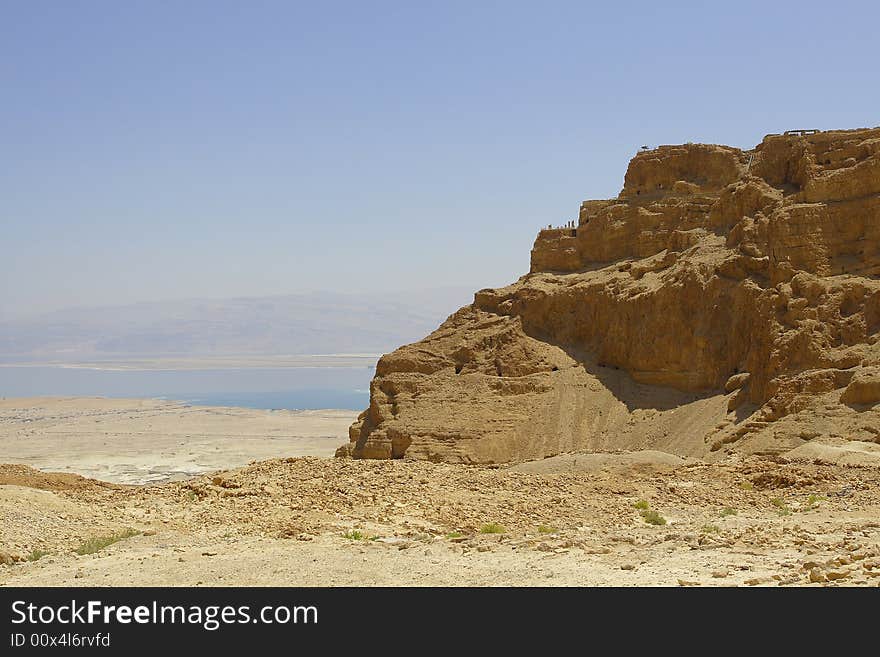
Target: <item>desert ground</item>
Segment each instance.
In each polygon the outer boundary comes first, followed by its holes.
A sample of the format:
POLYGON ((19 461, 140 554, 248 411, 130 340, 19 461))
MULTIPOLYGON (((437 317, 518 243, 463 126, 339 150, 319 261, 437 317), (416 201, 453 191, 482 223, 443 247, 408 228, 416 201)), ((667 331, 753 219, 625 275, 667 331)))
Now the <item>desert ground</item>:
POLYGON ((71 398, 44 397, 0 399, 0 462, 27 464, 41 470, 74 473, 114 483, 145 484, 184 478, 220 469, 242 466, 251 461, 280 455, 331 456, 357 413, 343 410, 295 411, 193 406, 180 402, 144 399, 71 398))
POLYGON ((471 466, 403 460, 375 461, 327 458, 343 438, 350 418, 340 411, 288 415, 240 409, 199 409, 162 401, 32 399, 3 401, 0 474, 0 585, 354 585, 546 586, 591 585, 640 586, 878 586, 880 580, 880 471, 872 460, 845 464, 838 448, 770 457, 733 455, 715 464, 654 451, 564 455, 507 467, 471 466), (131 485, 138 472, 146 485, 131 485), (94 478, 71 474, 78 469, 94 478))

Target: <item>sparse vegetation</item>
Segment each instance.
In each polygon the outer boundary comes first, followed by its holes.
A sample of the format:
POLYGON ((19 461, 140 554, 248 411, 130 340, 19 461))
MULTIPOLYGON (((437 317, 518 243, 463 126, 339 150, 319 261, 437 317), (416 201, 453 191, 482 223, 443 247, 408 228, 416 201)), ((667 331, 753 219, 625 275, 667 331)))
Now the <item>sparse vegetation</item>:
POLYGON ((558 532, 558 528, 551 526, 542 524, 537 527, 537 531, 542 534, 553 534, 558 532))
POLYGON ((726 507, 721 510, 720 515, 722 517, 737 515, 737 510, 730 507, 726 507))
POLYGON ((749 481, 745 481, 740 484, 740 488, 747 491, 751 491, 755 488, 754 487, 753 483, 749 481))
POLYGON ((190 490, 187 490, 185 494, 188 501, 192 502, 197 500, 197 496, 194 491, 190 490))
POLYGON ((702 527, 701 530, 704 533, 717 533, 721 530, 717 525, 707 524, 702 527))
POLYGON ((457 531, 453 531, 446 534, 446 539, 451 539, 460 538, 464 536, 465 535, 461 532, 457 531))
POLYGON ((641 499, 634 504, 634 507, 639 510, 641 516, 646 523, 654 525, 665 525, 668 521, 656 511, 652 510, 648 501, 641 499))
POLYGON ((354 541, 373 541, 377 540, 380 536, 368 534, 356 529, 346 531, 343 535, 344 538, 354 541))
POLYGON ((663 525, 667 524, 667 520, 661 515, 657 511, 650 509, 641 509, 641 515, 645 522, 652 525, 663 525))
POLYGON ((770 501, 773 506, 777 508, 777 512, 781 515, 790 515, 791 511, 787 504, 782 499, 777 497, 778 498, 772 498, 770 501))
POLYGON ((49 554, 48 552, 35 548, 26 556, 27 561, 34 562, 49 554))
POLYGON ((118 533, 106 536, 94 537, 87 539, 76 548, 75 552, 80 555, 88 555, 93 554, 111 545, 127 538, 139 535, 139 531, 129 528, 127 528, 118 533))
POLYGON ((811 494, 807 499, 806 503, 809 508, 815 508, 819 503, 827 500, 826 496, 820 495, 811 494))
POLYGON ((497 523, 491 522, 493 523, 487 523, 480 527, 479 532, 482 534, 501 534, 505 533, 505 528, 501 525, 497 523))

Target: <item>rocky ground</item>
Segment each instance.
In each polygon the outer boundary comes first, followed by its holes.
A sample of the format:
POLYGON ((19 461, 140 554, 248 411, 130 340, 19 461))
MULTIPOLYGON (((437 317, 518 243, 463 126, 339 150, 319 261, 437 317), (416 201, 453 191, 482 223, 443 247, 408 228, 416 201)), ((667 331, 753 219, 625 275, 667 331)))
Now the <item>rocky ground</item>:
POLYGON ((188 480, 149 486, 123 486, 78 477, 42 473, 21 465, 0 465, 0 585, 483 585, 878 586, 880 579, 880 471, 876 467, 807 460, 734 456, 715 464, 644 451, 636 454, 568 455, 508 468, 401 461, 359 461, 311 457, 269 460, 188 480), (77 555, 90 540, 127 536, 91 554, 77 555))

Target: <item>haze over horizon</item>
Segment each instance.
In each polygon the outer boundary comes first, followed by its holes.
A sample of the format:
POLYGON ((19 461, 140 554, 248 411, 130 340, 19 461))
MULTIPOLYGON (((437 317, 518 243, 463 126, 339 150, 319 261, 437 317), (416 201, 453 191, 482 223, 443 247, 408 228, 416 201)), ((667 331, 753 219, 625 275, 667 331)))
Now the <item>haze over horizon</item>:
POLYGON ((349 294, 455 286, 474 290, 508 284, 528 271, 528 251, 539 227, 573 219, 581 199, 616 196, 627 162, 640 146, 695 141, 751 148, 767 133, 794 128, 834 129, 876 125, 880 96, 876 67, 876 3, 746 2, 731 5, 629 3, 595 6, 571 2, 529 3, 451 2, 431 7, 389 2, 332 4, 189 2, 172 5, 94 2, 5 4, 2 9, 0 136, 7 165, 0 173, 0 320, 63 308, 199 298, 263 297, 317 290, 349 294), (852 15, 844 29, 816 31, 831 16, 852 15))
POLYGON ((324 298, 329 301, 340 298, 352 299, 363 295, 367 301, 381 298, 384 303, 397 299, 402 303, 412 303, 415 312, 448 307, 451 299, 461 300, 455 308, 471 303, 475 290, 465 286, 439 286, 431 288, 407 288, 384 290, 379 293, 330 291, 325 289, 302 289, 280 294, 264 294, 224 295, 220 289, 213 294, 201 296, 174 296, 163 298, 148 298, 136 300, 121 300, 105 303, 90 303, 63 305, 46 309, 36 309, 29 311, 14 311, 5 316, 0 316, 0 323, 43 320, 61 316, 70 316, 92 312, 113 312, 134 309, 141 311, 153 307, 186 306, 186 304, 270 301, 297 298, 324 298))
POLYGON ((314 354, 380 354, 428 335, 449 315, 472 300, 472 293, 464 288, 448 287, 424 291, 348 294, 323 291, 310 293, 251 297, 191 299, 134 303, 120 306, 72 308, 0 321, 0 364, 47 362, 79 363, 114 360, 186 358, 199 360, 239 356, 272 356, 314 354))

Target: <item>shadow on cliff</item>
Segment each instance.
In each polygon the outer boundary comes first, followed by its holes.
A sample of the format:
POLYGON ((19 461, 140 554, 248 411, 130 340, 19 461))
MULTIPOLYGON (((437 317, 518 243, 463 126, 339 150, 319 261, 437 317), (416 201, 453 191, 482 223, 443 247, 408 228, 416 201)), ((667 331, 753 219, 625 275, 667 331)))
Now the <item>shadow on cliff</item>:
POLYGON ((708 391, 703 393, 685 392, 673 388, 640 383, 634 380, 630 374, 624 370, 611 366, 600 365, 594 361, 579 361, 579 365, 588 373, 594 376, 620 401, 626 405, 627 409, 631 412, 638 409, 669 410, 691 403, 700 399, 717 395, 716 391, 708 391))
POLYGON ((610 391, 615 398, 624 404, 630 412, 638 409, 669 410, 688 404, 698 400, 719 395, 721 391, 709 390, 698 392, 688 392, 669 387, 638 383, 625 369, 601 363, 592 355, 582 350, 558 343, 543 336, 532 336, 537 339, 562 349, 587 373, 597 378, 606 389, 610 391))

